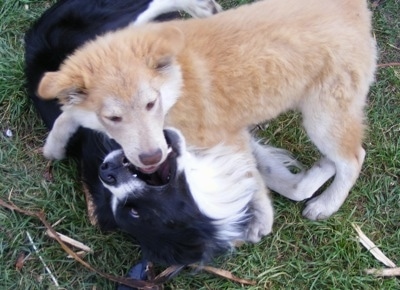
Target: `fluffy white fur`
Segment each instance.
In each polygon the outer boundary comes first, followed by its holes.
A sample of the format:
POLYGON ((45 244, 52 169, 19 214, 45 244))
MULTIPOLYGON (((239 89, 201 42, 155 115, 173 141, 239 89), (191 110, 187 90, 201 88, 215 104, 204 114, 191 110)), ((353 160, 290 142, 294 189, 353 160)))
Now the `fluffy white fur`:
POLYGON ((193 17, 198 18, 204 18, 213 15, 214 13, 222 11, 221 6, 213 0, 153 0, 148 9, 139 16, 132 25, 140 25, 148 22, 160 15, 164 13, 180 10, 185 11, 193 17))
POLYGON ((335 164, 326 158, 323 158, 314 164, 312 168, 305 171, 303 165, 294 159, 288 151, 282 149, 271 147, 267 147, 263 146, 254 140, 252 143, 253 153, 256 157, 258 169, 259 169, 265 183, 270 189, 292 200, 300 201, 306 198, 310 198, 327 180, 334 176, 335 172, 335 164), (293 174, 290 169, 294 169, 298 172, 293 174))
MULTIPOLYGON (((143 189, 145 183, 139 179, 135 179, 133 178, 128 182, 119 184, 116 186, 111 186, 106 183, 103 182, 103 185, 112 192, 113 196, 111 200, 111 207, 114 214, 116 213, 118 200, 126 200, 127 196, 132 192, 135 192, 136 194, 140 194, 140 191, 142 187, 143 189)), ((122 148, 121 150, 117 150, 113 151, 107 155, 104 161, 104 162, 108 162, 118 155, 122 152, 122 148)))
MULTIPOLYGON (((190 150, 193 154, 186 151, 181 158, 180 164, 183 164, 188 184, 192 195, 198 206, 203 213, 214 220, 214 224, 218 230, 218 238, 220 239, 233 241, 246 239, 247 233, 240 232, 236 226, 245 219, 252 219, 248 211, 248 207, 254 195, 259 189, 260 184, 254 176, 249 176, 248 172, 251 170, 251 164, 247 163, 246 155, 232 148, 223 145, 219 145, 207 150, 190 150)), ((273 223, 273 211, 271 201, 268 199, 270 211, 269 217, 263 221, 271 228, 273 223)))
MULTIPOLYGON (((248 232, 244 232, 238 225, 246 219, 250 220, 254 219, 253 209, 257 206, 252 204, 254 196, 260 189, 257 177, 248 173, 252 171, 253 164, 248 162, 246 154, 235 148, 221 144, 209 149, 203 149, 187 148, 183 136, 175 130, 181 137, 181 155, 178 159, 178 172, 184 172, 193 198, 203 214, 212 219, 218 231, 217 235, 218 239, 228 241, 233 245, 238 241, 247 241, 248 232)), ((253 140, 254 155, 260 161, 259 168, 263 175, 266 184, 283 195, 287 187, 282 187, 282 183, 289 188, 295 187, 304 174, 303 170, 297 174, 290 173, 289 168, 294 166, 301 169, 302 165, 293 158, 287 151, 258 143, 253 140)), ((133 178, 129 181, 115 186, 104 184, 112 193, 112 207, 115 214, 117 201, 125 201, 132 192, 138 195, 145 182, 133 178)), ((271 200, 267 198, 269 211, 269 217, 263 221, 272 229, 273 219, 273 209, 271 200)), ((105 162, 112 160, 114 156, 119 154, 121 150, 116 150, 106 157, 105 162)))

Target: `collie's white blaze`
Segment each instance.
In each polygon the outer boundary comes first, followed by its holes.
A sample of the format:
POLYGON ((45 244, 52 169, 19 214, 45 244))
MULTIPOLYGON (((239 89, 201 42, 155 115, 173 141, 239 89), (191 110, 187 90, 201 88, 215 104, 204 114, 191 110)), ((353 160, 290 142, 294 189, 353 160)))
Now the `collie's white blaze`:
MULTIPOLYGON (((123 201, 127 200, 128 196, 133 193, 136 194, 140 194, 141 190, 145 187, 145 183, 139 179, 133 178, 126 182, 120 183, 116 186, 111 186, 103 182, 102 182, 105 187, 112 193, 112 197, 111 204, 114 215, 116 215, 117 206, 119 201, 123 201)), ((106 156, 104 162, 109 162, 122 153, 122 149, 113 151, 106 156)))
POLYGON ((132 193, 136 194, 140 194, 142 188, 144 188, 144 182, 138 179, 133 179, 128 182, 123 183, 118 185, 119 186, 110 186, 104 183, 103 184, 112 194, 112 208, 114 215, 116 214, 117 206, 119 201, 125 201, 132 193))

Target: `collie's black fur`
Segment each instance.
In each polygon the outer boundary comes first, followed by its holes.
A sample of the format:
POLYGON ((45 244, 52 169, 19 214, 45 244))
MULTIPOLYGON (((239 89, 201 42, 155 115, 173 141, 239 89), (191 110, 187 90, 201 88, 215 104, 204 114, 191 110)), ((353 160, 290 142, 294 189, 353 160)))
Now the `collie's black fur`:
MULTIPOLYGON (((115 219, 119 227, 136 238, 142 246, 142 251, 144 256, 154 261, 167 261, 171 263, 189 263, 200 260, 209 261, 212 256, 230 247, 229 239, 218 237, 218 228, 214 224, 214 220, 206 216, 196 205, 184 170, 186 166, 182 156, 187 152, 182 137, 178 132, 167 128, 165 135, 171 151, 167 159, 154 174, 143 174, 127 160, 122 150, 116 150, 106 156, 105 160, 100 169, 99 175, 106 187, 110 189, 113 194, 111 205, 115 219)), ((245 232, 248 219, 244 218, 236 226, 241 233, 245 232)))
MULTIPOLYGON (((162 264, 188 264, 209 258, 218 251, 229 247, 228 243, 221 243, 215 236, 216 229, 211 220, 201 212, 191 196, 184 174, 180 173, 170 181, 168 186, 148 186, 141 196, 133 194, 125 203, 133 205, 145 219, 134 219, 127 207, 119 206, 114 214, 111 205, 112 195, 99 178, 99 168, 107 154, 119 148, 118 144, 101 134, 81 127, 70 141, 67 150, 69 156, 73 156, 79 161, 81 176, 93 199, 95 206, 95 216, 101 229, 105 231, 123 229, 139 241, 145 258, 162 264)), ((77 48, 87 41, 106 32, 118 29, 129 24, 148 8, 152 0, 92 0, 88 1, 74 0, 61 0, 44 13, 25 35, 26 78, 28 94, 48 129, 52 128, 54 122, 61 112, 56 101, 42 101, 36 94, 37 86, 44 72, 57 70, 62 62, 77 48)), ((158 20, 166 20, 177 17, 177 12, 160 16, 158 20)))

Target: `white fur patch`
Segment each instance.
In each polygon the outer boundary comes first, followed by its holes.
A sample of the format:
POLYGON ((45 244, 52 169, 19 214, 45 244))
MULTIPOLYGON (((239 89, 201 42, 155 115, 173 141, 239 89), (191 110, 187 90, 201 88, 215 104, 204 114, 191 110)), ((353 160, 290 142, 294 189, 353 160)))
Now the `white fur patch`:
POLYGON ((246 211, 253 196, 259 189, 259 185, 256 179, 247 174, 252 170, 252 165, 248 165, 248 160, 243 154, 223 145, 219 145, 214 148, 202 151, 197 150, 195 155, 188 153, 183 154, 180 161, 184 164, 187 180, 193 197, 199 208, 205 215, 214 220, 214 224, 218 230, 218 238, 229 241, 244 240, 244 231, 237 225, 248 217, 246 211))
POLYGON ((133 179, 128 182, 124 183, 123 183, 118 186, 110 186, 104 183, 103 184, 106 188, 112 192, 112 199, 111 203, 113 214, 116 215, 117 208, 118 202, 122 201, 125 202, 131 193, 134 192, 140 194, 140 188, 141 190, 144 186, 144 182, 138 179, 133 179))
POLYGON ((70 138, 77 130, 81 126, 95 130, 103 132, 105 131, 103 127, 100 123, 95 113, 77 108, 67 109, 70 107, 63 107, 63 111, 59 117, 56 120, 46 140, 44 147, 44 154, 46 158, 51 159, 61 159, 65 157, 66 151, 66 147, 70 138))
POLYGON ((100 122, 95 112, 81 109, 77 108, 73 108, 73 109, 67 111, 67 110, 64 112, 71 112, 71 115, 74 120, 79 120, 80 125, 83 127, 89 128, 97 131, 104 132, 105 132, 105 128, 103 126, 100 122))
POLYGON ((162 85, 160 89, 161 99, 164 115, 165 115, 176 102, 178 98, 181 94, 181 90, 183 86, 183 79, 181 69, 178 64, 173 64, 168 69, 167 73, 169 77, 167 81, 162 85))
POLYGON ((109 153, 104 160, 104 163, 109 162, 115 158, 115 157, 119 155, 124 151, 121 149, 117 150, 115 150, 109 153))
POLYGON ((193 17, 198 18, 203 18, 208 17, 212 15, 216 12, 222 11, 222 7, 213 0, 153 0, 149 6, 135 21, 132 25, 140 25, 149 22, 158 16, 164 13, 172 12, 182 10, 188 13, 193 17))
POLYGON ((299 201, 309 198, 330 178, 335 174, 335 165, 330 160, 323 158, 314 164, 312 168, 308 170, 305 170, 303 165, 292 157, 288 151, 268 146, 263 146, 254 141, 252 143, 253 153, 257 161, 257 165, 260 172, 267 187, 280 194, 292 200, 299 201), (298 172, 296 173, 291 173, 290 168, 296 168, 298 172))
MULTIPOLYGON (((117 186, 112 186, 105 184, 107 183, 102 182, 105 187, 112 193, 112 210, 115 216, 116 213, 118 202, 127 200, 130 194, 133 192, 140 194, 140 189, 144 189, 145 183, 139 179, 130 179, 128 182, 122 183, 117 186)), ((104 162, 109 162, 122 153, 122 149, 113 151, 106 156, 104 162)))

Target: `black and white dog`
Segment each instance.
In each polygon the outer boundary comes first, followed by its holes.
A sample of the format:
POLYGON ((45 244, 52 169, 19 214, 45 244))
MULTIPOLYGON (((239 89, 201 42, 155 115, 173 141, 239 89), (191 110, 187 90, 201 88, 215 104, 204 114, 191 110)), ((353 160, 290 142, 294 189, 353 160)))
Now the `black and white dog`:
MULTIPOLYGON (((235 242, 245 240, 247 227, 253 216, 252 197, 257 190, 257 183, 247 170, 241 153, 223 145, 207 150, 197 150, 186 148, 184 137, 174 129, 165 129, 165 136, 171 150, 167 160, 154 174, 143 174, 128 162, 118 144, 99 133, 81 127, 70 141, 66 152, 79 160, 82 178, 95 203, 95 215, 102 231, 121 229, 137 239, 141 246, 145 259, 164 264, 188 264, 201 261, 206 262, 216 254, 231 248, 235 242)), ((44 72, 57 70, 62 62, 79 46, 101 34, 132 24, 141 24, 154 19, 162 21, 180 16, 176 13, 164 13, 183 10, 196 17, 205 17, 217 12, 222 8, 212 0, 66 0, 61 0, 43 14, 26 34, 26 76, 28 93, 49 130, 61 112, 57 103, 39 99, 36 94, 37 85, 44 72)), ((299 165, 282 150, 263 146, 254 141, 252 145, 267 187, 281 193, 297 184, 303 173, 294 175, 287 168, 299 165)))
POLYGON ((106 158, 100 169, 100 177, 106 187, 112 192, 111 206, 116 222, 120 228, 134 236, 140 243, 144 256, 154 261, 165 261, 169 263, 191 263, 197 261, 207 261, 215 254, 232 247, 234 242, 245 240, 247 226, 251 218, 252 211, 250 201, 257 188, 257 184, 254 178, 246 175, 246 168, 240 169, 236 166, 245 160, 245 156, 224 146, 216 147, 211 150, 193 153, 187 151, 184 139, 177 130, 167 129, 165 135, 171 150, 167 159, 156 172, 150 175, 144 174, 137 170, 125 157, 122 150, 112 151, 106 158))

